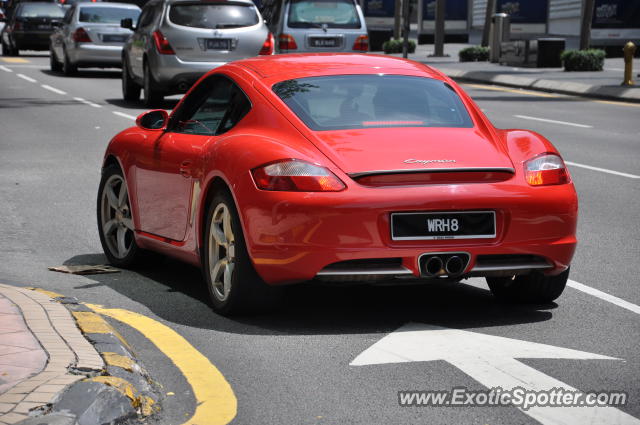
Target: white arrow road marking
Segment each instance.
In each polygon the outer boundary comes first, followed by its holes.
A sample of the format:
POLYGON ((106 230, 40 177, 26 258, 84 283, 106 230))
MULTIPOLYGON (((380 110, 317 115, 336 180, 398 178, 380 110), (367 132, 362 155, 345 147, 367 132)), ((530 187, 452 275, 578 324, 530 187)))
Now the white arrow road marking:
MULTIPOLYGON (((517 358, 592 359, 620 360, 612 357, 537 343, 423 324, 410 323, 387 335, 356 357, 350 365, 357 366, 392 363, 444 360, 458 368, 489 389, 499 387, 507 391, 518 387, 533 391, 560 389, 567 391, 580 391, 562 382, 542 373, 514 359, 517 358)), ((540 407, 536 406, 522 412, 543 424, 577 424, 629 424, 640 425, 640 420, 618 409, 611 407, 540 407)))

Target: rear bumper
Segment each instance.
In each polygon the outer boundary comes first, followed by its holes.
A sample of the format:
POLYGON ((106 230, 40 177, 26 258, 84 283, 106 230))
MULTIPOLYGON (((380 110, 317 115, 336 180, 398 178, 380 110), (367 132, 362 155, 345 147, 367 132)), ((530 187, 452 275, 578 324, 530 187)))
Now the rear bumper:
POLYGON ((107 66, 120 67, 122 63, 122 46, 118 46, 100 45, 92 43, 80 43, 73 47, 68 49, 67 52, 71 61, 78 66, 107 66))
POLYGON ((400 258, 400 267, 409 271, 397 274, 417 278, 421 277, 419 258, 426 253, 466 252, 471 257, 462 274, 480 276, 493 274, 476 266, 478 256, 515 255, 537 256, 549 265, 541 269, 548 274, 559 274, 569 266, 576 247, 577 198, 572 184, 539 188, 532 188, 511 183, 459 185, 454 189, 450 186, 372 189, 353 185, 343 192, 333 193, 299 193, 258 191, 252 183, 246 193, 238 194, 245 236, 256 270, 267 283, 280 284, 311 280, 332 264, 352 260, 400 258), (391 239, 390 216, 392 212, 465 211, 484 210, 497 212, 497 237, 488 239, 478 239, 395 241, 391 239))
POLYGON ((48 50, 50 45, 50 38, 51 32, 44 32, 38 31, 30 32, 17 32, 17 31, 13 33, 13 37, 16 47, 21 50, 48 50))
POLYGON ((150 69, 158 88, 168 93, 184 93, 202 76, 209 71, 225 64, 227 62, 189 62, 181 60, 175 55, 167 55, 155 54, 149 56, 150 69))

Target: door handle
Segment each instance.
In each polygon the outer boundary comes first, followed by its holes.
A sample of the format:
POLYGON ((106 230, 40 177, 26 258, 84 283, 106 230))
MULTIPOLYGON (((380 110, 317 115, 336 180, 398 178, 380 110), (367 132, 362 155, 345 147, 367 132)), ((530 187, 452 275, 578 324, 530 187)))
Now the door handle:
POLYGON ((183 177, 188 178, 192 177, 192 161, 188 160, 186 160, 181 163, 179 170, 180 173, 183 177))

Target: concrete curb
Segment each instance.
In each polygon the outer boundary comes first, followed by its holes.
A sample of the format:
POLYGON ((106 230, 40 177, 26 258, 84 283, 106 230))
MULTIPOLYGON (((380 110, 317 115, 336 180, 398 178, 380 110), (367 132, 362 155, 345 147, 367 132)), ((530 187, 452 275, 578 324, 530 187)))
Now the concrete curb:
POLYGON ((81 361, 67 367, 75 380, 61 390, 44 406, 30 411, 30 417, 16 423, 23 425, 59 424, 64 425, 94 425, 118 423, 131 419, 147 417, 159 410, 157 403, 158 393, 148 374, 137 360, 130 346, 124 339, 107 321, 74 298, 64 296, 35 288, 27 288, 34 294, 46 298, 50 304, 59 306, 73 318, 75 331, 94 354, 94 360, 100 362, 99 367, 88 368, 81 361))
POLYGON ((435 65, 436 69, 442 72, 454 80, 478 83, 488 83, 511 87, 581 96, 595 98, 634 102, 640 102, 640 88, 636 87, 624 87, 591 85, 587 84, 552 80, 510 75, 487 71, 466 71, 455 69, 440 68, 435 65))

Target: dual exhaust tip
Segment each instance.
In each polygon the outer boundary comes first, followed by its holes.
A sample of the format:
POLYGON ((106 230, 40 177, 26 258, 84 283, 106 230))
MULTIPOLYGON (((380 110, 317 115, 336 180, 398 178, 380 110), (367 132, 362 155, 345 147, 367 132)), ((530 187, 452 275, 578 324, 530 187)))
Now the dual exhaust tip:
POLYGON ((437 277, 441 276, 456 277, 463 273, 469 261, 469 255, 465 253, 453 253, 451 254, 427 254, 422 256, 420 263, 422 274, 427 277, 437 277))

